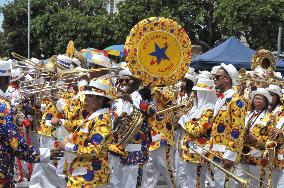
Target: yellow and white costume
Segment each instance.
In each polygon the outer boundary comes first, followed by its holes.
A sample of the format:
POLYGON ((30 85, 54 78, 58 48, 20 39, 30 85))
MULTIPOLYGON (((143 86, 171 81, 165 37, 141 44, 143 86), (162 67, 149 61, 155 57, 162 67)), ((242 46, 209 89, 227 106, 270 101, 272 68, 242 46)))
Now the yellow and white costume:
MULTIPOLYGON (((112 140, 112 127, 109 108, 103 108, 91 113, 86 117, 81 125, 65 124, 66 129, 73 130, 75 129, 69 141, 65 146, 67 152, 73 154, 73 160, 69 161, 69 167, 67 171, 68 178, 67 187, 107 187, 109 179, 110 172, 108 164, 108 146, 112 140)), ((85 90, 82 94, 89 95, 97 95, 106 97, 110 99, 113 99, 115 95, 115 90, 112 86, 110 82, 102 79, 98 79, 94 81, 91 81, 88 86, 92 88, 92 90, 85 90)))
MULTIPOLYGON (((148 122, 151 129, 152 143, 151 141, 149 149, 150 153, 149 160, 144 170, 141 187, 146 188, 154 188, 158 181, 160 174, 163 176, 167 184, 172 187, 176 184, 175 181, 173 165, 174 152, 173 147, 175 143, 174 137, 175 135, 173 123, 173 112, 171 112, 162 116, 158 115, 154 115, 148 118, 148 122)), ((158 111, 163 110, 173 105, 174 98, 173 93, 169 90, 158 88, 153 88, 152 93, 153 101, 158 111)))
MULTIPOLYGON (((271 131, 274 126, 273 115, 269 113, 267 108, 262 111, 256 111, 256 110, 249 112, 245 119, 245 125, 246 129, 249 129, 249 133, 257 138, 257 142, 253 144, 245 144, 244 148, 245 147, 249 147, 251 148, 250 152, 246 156, 242 155, 242 159, 241 161, 240 168, 248 172, 254 176, 267 182, 265 177, 267 174, 265 169, 268 163, 267 159, 264 155, 265 149, 264 147, 266 142, 268 139, 269 130, 271 131), (261 131, 263 127, 268 127, 267 131, 261 131)), ((271 96, 267 90, 263 88, 259 88, 255 91, 251 92, 250 97, 252 101, 255 95, 261 95, 265 97, 268 101, 270 103, 272 99, 271 96)), ((262 183, 255 179, 251 179, 250 183, 257 187, 263 187, 262 183)), ((238 176, 247 179, 251 178, 242 172, 238 172, 238 176)))
POLYGON ((202 153, 201 147, 205 147, 209 150, 209 146, 207 143, 210 137, 211 128, 213 123, 214 106, 217 99, 216 96, 216 92, 214 88, 214 81, 209 78, 205 78, 201 75, 196 85, 192 89, 197 91, 197 105, 194 106, 188 114, 188 121, 182 126, 184 130, 183 142, 181 148, 181 155, 184 162, 184 167, 186 174, 186 184, 182 185, 182 187, 205 187, 205 183, 207 167, 206 165, 201 165, 201 157, 189 148, 194 147, 198 153, 202 153))
MULTIPOLYGON (((222 97, 218 98, 215 106, 214 113, 214 119, 209 143, 211 148, 210 149, 211 153, 209 156, 210 159, 218 163, 221 163, 221 160, 226 159, 234 162, 238 162, 240 158, 241 150, 243 146, 243 139, 245 119, 245 104, 242 98, 238 95, 236 91, 232 89, 228 89, 230 90, 225 91, 222 97)), ((225 174, 221 171, 215 167, 211 167, 214 174, 214 179, 215 187, 223 187, 225 183, 225 174)), ((221 64, 221 67, 225 69, 228 73, 232 80, 233 86, 236 85, 238 77, 238 73, 233 65, 227 65, 221 64)))
MULTIPOLYGON (((277 141, 277 146, 275 158, 275 168, 273 171, 273 176, 272 184, 273 182, 273 187, 284 187, 284 146, 283 141, 284 141, 281 137, 275 141, 277 141)), ((284 108, 283 104, 280 104, 271 112, 275 119, 275 124, 274 122, 275 128, 282 130, 284 129, 284 108)), ((267 88, 268 91, 277 94, 282 100, 282 96, 281 89, 279 86, 275 85, 270 85, 269 88, 267 88)))

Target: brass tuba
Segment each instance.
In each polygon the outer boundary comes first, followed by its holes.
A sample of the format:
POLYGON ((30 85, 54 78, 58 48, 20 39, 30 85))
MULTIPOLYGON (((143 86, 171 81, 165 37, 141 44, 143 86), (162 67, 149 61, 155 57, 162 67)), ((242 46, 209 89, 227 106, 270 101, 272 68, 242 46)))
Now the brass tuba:
POLYGON ((254 72, 258 67, 260 68, 271 71, 275 71, 276 67, 276 61, 274 55, 268 50, 262 49, 258 51, 257 51, 255 55, 252 58, 251 64, 251 68, 254 72))
POLYGON ((132 114, 128 115, 126 113, 122 114, 122 118, 121 119, 118 123, 117 128, 118 126, 118 130, 113 134, 115 134, 117 138, 117 142, 114 144, 109 145, 108 150, 123 156, 126 156, 127 154, 126 150, 125 152, 125 147, 131 142, 143 123, 144 118, 143 114, 138 110, 139 109, 133 108, 132 114))

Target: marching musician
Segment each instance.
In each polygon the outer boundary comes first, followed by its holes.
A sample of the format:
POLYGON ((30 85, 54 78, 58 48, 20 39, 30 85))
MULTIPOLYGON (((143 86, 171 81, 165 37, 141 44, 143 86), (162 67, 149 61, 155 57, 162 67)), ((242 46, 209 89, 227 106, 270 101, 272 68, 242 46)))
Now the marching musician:
POLYGON ((24 74, 20 68, 16 68, 18 69, 12 69, 11 76, 11 82, 6 92, 7 97, 11 102, 12 105, 16 107, 22 102, 22 97, 19 90, 20 88, 20 81, 24 76, 24 74))
MULTIPOLYGON (((151 141, 149 149, 150 153, 149 156, 149 160, 146 165, 143 175, 142 188, 154 188, 156 185, 161 174, 166 182, 170 187, 174 187, 176 184, 173 165, 174 160, 175 131, 174 133, 175 128, 173 123, 174 119, 174 113, 172 108, 166 112, 168 114, 157 114, 150 116, 148 120, 151 131, 152 143, 151 141)), ((165 87, 153 87, 151 91, 151 96, 152 100, 158 111, 164 110, 174 105, 174 97, 173 93, 169 88, 165 87)))
MULTIPOLYGON (((40 126, 38 130, 39 137, 40 143, 40 147, 43 147, 53 149, 55 140, 53 133, 56 128, 51 120, 55 117, 63 120, 64 116, 56 107, 56 103, 60 95, 52 91, 53 95, 48 100, 40 122, 40 126)), ((62 188, 66 186, 65 176, 58 174, 57 173, 58 168, 61 166, 56 162, 55 163, 51 161, 50 163, 42 164, 36 164, 34 167, 29 186, 32 188, 40 187, 47 188, 53 188, 62 187, 62 188)), ((61 158, 59 162, 61 165, 65 161, 61 158)))
MULTIPOLYGON (((133 187, 139 187, 141 186, 143 171, 144 166, 148 160, 149 156, 149 151, 148 151, 150 140, 150 130, 148 126, 148 121, 145 115, 143 122, 141 126, 131 142, 125 148, 126 155, 120 156, 119 160, 114 160, 112 165, 113 167, 110 182, 111 187, 118 188, 133 187)), ((118 84, 117 86, 122 93, 115 102, 114 107, 116 113, 118 117, 122 117, 123 112, 130 116, 134 109, 135 108, 147 113, 155 110, 151 103, 151 100, 147 99, 144 94, 143 90, 139 90, 140 84, 141 86, 141 81, 136 78, 132 76, 131 72, 126 68, 124 70, 120 71, 119 76, 118 84)), ((126 135, 118 135, 121 136, 128 136, 126 135)), ((125 125, 119 125, 122 126, 127 126, 125 125)), ((121 127, 117 127, 118 129, 121 127)))
POLYGON ((43 162, 49 162, 50 159, 58 159, 63 156, 63 152, 56 150, 51 150, 47 148, 42 148, 38 149, 28 145, 25 141, 23 137, 19 133, 17 127, 13 121, 15 113, 15 109, 7 99, 4 92, 6 91, 10 82, 11 70, 11 63, 9 62, 1 61, 0 64, 1 69, 0 74, 0 97, 1 115, 0 120, 1 118, 0 145, 0 187, 13 187, 13 180, 15 155, 16 156, 26 161, 34 163, 43 162))
MULTIPOLYGON (((232 87, 236 85, 238 77, 238 73, 235 67, 232 64, 226 65, 222 63, 216 73, 215 78, 215 87, 218 93, 217 97, 217 101, 214 110, 214 119, 210 138, 209 143, 211 145, 209 158, 219 164, 226 169, 230 169, 233 165, 239 161, 240 157, 240 150, 243 146, 243 140, 245 117, 245 104, 243 100, 232 87)), ((223 187, 225 184, 225 174, 220 170, 214 167, 212 169, 214 176, 215 187, 223 187)))
POLYGON ((211 78, 201 74, 198 80, 196 85, 192 88, 197 92, 197 104, 193 106, 189 113, 187 115, 187 123, 183 124, 184 134, 182 142, 181 153, 182 157, 186 176, 186 183, 180 187, 205 187, 205 182, 206 176, 207 166, 201 163, 202 159, 196 152, 202 152, 201 146, 209 149, 209 145, 207 143, 210 137, 211 129, 213 123, 214 107, 217 99, 216 96, 216 92, 214 86, 214 82, 211 78), (191 150, 190 147, 196 147, 195 151, 191 150))
POLYGON ((280 111, 281 113, 283 108, 281 101, 282 101, 282 97, 281 88, 277 85, 275 85, 271 84, 267 89, 272 97, 272 100, 270 104, 269 105, 269 112, 271 112, 271 113, 279 115, 280 111))
POLYGON ((237 175, 246 179, 251 179, 250 183, 254 186, 258 187, 262 187, 264 185, 259 180, 264 181, 267 174, 266 169, 268 161, 264 155, 265 148, 265 144, 268 138, 268 131, 262 131, 262 127, 269 127, 273 126, 273 115, 269 112, 268 107, 272 100, 271 96, 267 90, 263 88, 258 88, 257 90, 250 93, 250 97, 252 101, 252 106, 251 111, 247 113, 245 120, 245 129, 246 129, 244 137, 244 147, 242 153, 242 159, 240 164, 240 168, 245 171, 257 178, 251 178, 246 174, 241 171, 237 175))
POLYGON ((67 172, 68 178, 67 183, 67 187, 107 187, 110 172, 108 164, 108 146, 112 140, 112 128, 110 110, 112 101, 115 96, 115 89, 110 81, 102 79, 98 79, 90 82, 88 86, 85 86, 83 93, 85 96, 84 107, 88 113, 87 117, 83 120, 82 124, 74 124, 61 122, 68 130, 73 132, 71 137, 67 143, 62 142, 58 142, 58 146, 63 149, 71 155, 67 172))
POLYGON ((272 137, 268 139, 277 142, 277 144, 275 156, 275 162, 274 166, 272 184, 273 182, 273 187, 283 187, 284 185, 284 173, 283 169, 284 163, 284 144, 283 146, 284 140, 284 130, 283 128, 284 124, 284 120, 283 116, 284 114, 284 110, 283 106, 281 102, 282 101, 282 97, 281 88, 277 85, 270 85, 267 89, 271 95, 272 97, 272 101, 270 104, 270 109, 272 113, 275 117, 276 118, 275 122, 275 126, 272 131, 272 137))
MULTIPOLYGON (((183 161, 180 154, 180 150, 183 143, 182 143, 184 131, 182 130, 181 126, 183 126, 187 120, 187 115, 190 111, 191 110, 187 108, 185 109, 178 110, 178 111, 175 117, 176 117, 178 121, 178 125, 176 129, 175 142, 175 171, 176 181, 177 187, 185 187, 186 182, 185 171, 183 161)), ((195 73, 193 68, 189 68, 189 70, 182 81, 181 88, 181 90, 177 99, 177 104, 183 105, 185 104, 189 104, 192 106, 196 105, 196 95, 192 90, 192 89, 197 81, 198 75, 195 73), (182 94, 185 93, 187 94, 182 94)))

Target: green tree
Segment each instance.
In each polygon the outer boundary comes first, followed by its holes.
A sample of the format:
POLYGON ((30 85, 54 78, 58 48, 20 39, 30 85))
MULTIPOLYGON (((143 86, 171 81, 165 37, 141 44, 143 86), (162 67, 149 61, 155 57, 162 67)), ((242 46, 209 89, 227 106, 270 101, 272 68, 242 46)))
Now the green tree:
MULTIPOLYGON (((39 1, 32 1, 31 6, 31 48, 32 56, 38 57, 41 53, 45 55, 50 56, 56 53, 63 53, 65 50, 69 39, 74 39, 77 48, 90 47, 103 48, 113 43, 112 37, 107 34, 109 30, 109 16, 106 10, 106 0, 43 0, 39 1)), ((27 56, 27 0, 15 0, 0 8, 5 18, 2 25, 3 29, 3 35, 4 41, 2 41, 1 47, 5 47, 0 52, 2 56, 9 56, 12 51, 16 52, 25 56, 27 56)))
POLYGON ((247 39, 248 43, 251 47, 255 49, 264 48, 271 50, 275 50, 277 43, 278 28, 280 24, 284 22, 284 0, 257 0, 253 1, 249 0, 219 0, 215 16, 224 35, 234 36, 238 37, 243 36, 247 39))
POLYGON ((118 43, 124 43, 125 40, 131 28, 141 20, 150 17, 157 16, 161 16, 165 17, 170 18, 176 21, 186 29, 192 42, 201 44, 207 50, 214 45, 215 41, 221 38, 221 34, 217 26, 217 24, 213 16, 216 8, 216 1, 212 0, 211 1, 207 0, 157 0, 126 0, 118 3, 118 14, 114 16, 112 25, 115 34, 113 35, 118 43))

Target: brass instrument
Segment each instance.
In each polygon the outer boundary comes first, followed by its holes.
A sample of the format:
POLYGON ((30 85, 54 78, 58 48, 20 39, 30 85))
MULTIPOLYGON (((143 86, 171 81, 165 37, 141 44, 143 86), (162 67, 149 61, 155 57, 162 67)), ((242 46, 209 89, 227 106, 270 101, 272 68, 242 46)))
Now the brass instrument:
POLYGON ((258 50, 256 53, 252 58, 251 64, 251 68, 253 71, 257 68, 260 67, 260 68, 268 70, 273 72, 276 68, 276 61, 274 56, 269 50, 261 49, 262 50, 258 50))
POLYGON ((134 108, 132 113, 128 116, 129 115, 124 114, 122 119, 119 124, 118 130, 114 133, 117 135, 118 139, 117 143, 109 145, 108 149, 113 152, 126 157, 127 153, 125 150, 126 146, 132 141, 135 135, 139 130, 142 124, 144 119, 143 115, 138 109, 134 108))
POLYGON ((84 72, 84 73, 97 72, 98 72, 106 70, 111 70, 108 68, 100 68, 96 69, 89 69, 83 70, 85 69, 77 70, 69 70, 61 71, 57 74, 61 77, 72 74, 76 74, 84 72))
MULTIPOLYGON (((204 155, 198 152, 197 153, 196 146, 195 148, 193 144, 193 146, 189 148, 193 151, 208 162, 220 170, 225 174, 236 181, 241 185, 245 187, 250 186, 256 187, 252 185, 251 185, 248 180, 241 178, 233 174, 229 171, 224 168, 218 164, 216 162, 212 161, 204 155)), ((199 146, 199 144, 196 144, 197 146, 202 148, 204 150, 209 151, 207 150, 203 147, 199 146)))
MULTIPOLYGON (((192 147, 189 148, 193 150, 193 151, 199 155, 204 159, 214 166, 215 166, 222 171, 227 175, 236 181, 240 184, 245 187, 247 186, 251 186, 256 188, 256 187, 250 184, 249 181, 239 177, 233 174, 229 171, 225 169, 224 168, 213 161, 212 161, 208 158, 202 154, 198 153, 197 151, 192 149, 192 147)), ((258 180, 258 181, 263 183, 265 185, 269 185, 260 179, 254 176, 247 172, 236 166, 232 167, 235 169, 237 169, 254 179, 258 180)), ((197 143, 194 143, 195 146, 202 148, 202 150, 203 150, 215 156, 217 156, 209 150, 207 148, 203 147, 197 143)))
POLYGON ((55 70, 57 67, 63 70, 66 70, 66 68, 61 65, 60 65, 56 62, 57 60, 57 56, 55 56, 55 55, 50 58, 50 62, 46 65, 39 65, 35 63, 29 59, 22 56, 14 52, 12 52, 11 55, 17 59, 21 61, 26 65, 29 67, 31 66, 33 68, 41 70, 43 72, 50 72, 48 73, 55 71, 55 70))
POLYGON ((266 151, 268 155, 268 168, 269 172, 268 179, 268 188, 272 188, 272 175, 274 167, 275 158, 276 154, 276 150, 277 142, 273 141, 268 141, 266 144, 266 151))
POLYGON ((68 81, 72 81, 78 78, 79 77, 74 77, 70 78, 63 79, 51 81, 47 82, 49 83, 35 84, 25 85, 21 87, 22 89, 25 88, 34 87, 39 86, 40 87, 44 85, 48 85, 47 84, 49 85, 54 84, 59 81, 63 81, 67 83, 68 85, 68 81))
MULTIPOLYGON (((39 88, 32 89, 28 91, 24 90, 20 90, 21 93, 25 93, 28 92, 30 94, 34 94, 43 92, 48 91, 57 90, 64 89, 63 86, 59 85, 61 86, 56 86, 48 85, 42 88, 40 88, 38 89, 39 88)), ((72 82, 64 83, 64 85, 69 84, 74 84, 78 82, 74 81, 72 82)))

